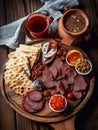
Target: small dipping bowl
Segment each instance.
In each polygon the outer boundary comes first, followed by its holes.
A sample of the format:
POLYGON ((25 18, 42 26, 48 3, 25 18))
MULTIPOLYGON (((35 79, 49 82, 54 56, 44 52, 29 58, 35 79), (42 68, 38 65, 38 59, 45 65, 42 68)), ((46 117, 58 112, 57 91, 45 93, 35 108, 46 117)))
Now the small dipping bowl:
POLYGON ((84 57, 83 56, 82 53, 78 50, 71 50, 67 52, 66 57, 66 63, 70 65, 71 66, 75 66, 75 64, 79 58, 80 59, 84 57))
POLYGON ((65 110, 67 106, 67 100, 63 95, 57 94, 55 95, 54 95, 50 98, 49 102, 49 106, 52 111, 57 112, 61 112, 65 110))
POLYGON ((75 69, 77 73, 81 75, 85 75, 89 74, 92 70, 92 62, 91 64, 90 60, 86 59, 81 58, 83 59, 79 59, 75 65, 75 69))

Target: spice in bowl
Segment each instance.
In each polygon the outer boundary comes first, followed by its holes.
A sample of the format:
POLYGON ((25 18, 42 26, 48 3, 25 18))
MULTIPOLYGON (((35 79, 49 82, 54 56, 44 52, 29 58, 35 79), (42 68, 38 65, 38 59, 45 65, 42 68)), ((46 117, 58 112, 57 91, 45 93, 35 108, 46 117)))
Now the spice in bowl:
POLYGON ((90 73, 92 70, 92 63, 89 61, 91 60, 83 59, 84 58, 80 59, 76 62, 75 66, 75 70, 80 74, 82 75, 86 75, 90 73))
POLYGON ((76 33, 80 32, 85 28, 86 22, 84 17, 77 11, 73 11, 73 13, 71 13, 67 16, 66 17, 64 25, 67 30, 71 32, 76 33))
POLYGON ((68 51, 68 53, 66 55, 66 62, 71 66, 75 66, 76 61, 79 59, 83 58, 83 57, 82 53, 78 50, 72 50, 68 51))
POLYGON ((52 96, 49 101, 49 106, 52 111, 57 112, 61 112, 65 110, 67 106, 67 101, 65 97, 59 94, 55 94, 57 95, 52 96))

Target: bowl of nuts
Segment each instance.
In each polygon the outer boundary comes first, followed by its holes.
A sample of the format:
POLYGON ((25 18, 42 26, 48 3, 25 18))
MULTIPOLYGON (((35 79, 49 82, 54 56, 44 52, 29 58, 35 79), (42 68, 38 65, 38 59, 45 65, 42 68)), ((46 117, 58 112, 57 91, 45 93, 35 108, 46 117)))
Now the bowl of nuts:
POLYGON ((82 75, 86 75, 90 73, 92 70, 92 65, 91 61, 87 59, 81 58, 80 60, 79 58, 75 65, 75 70, 76 70, 78 74, 82 75))

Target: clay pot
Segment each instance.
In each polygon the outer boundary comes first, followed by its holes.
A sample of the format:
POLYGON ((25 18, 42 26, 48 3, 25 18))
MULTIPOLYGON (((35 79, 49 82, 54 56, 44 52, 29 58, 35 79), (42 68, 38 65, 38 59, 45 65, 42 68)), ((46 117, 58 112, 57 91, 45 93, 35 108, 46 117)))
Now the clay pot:
POLYGON ((85 34, 88 28, 89 24, 89 20, 87 16, 82 10, 78 9, 67 9, 69 10, 65 11, 64 15, 59 19, 58 24, 58 33, 62 40, 61 42, 65 44, 70 46, 71 45, 79 43, 82 39, 84 34, 85 34))

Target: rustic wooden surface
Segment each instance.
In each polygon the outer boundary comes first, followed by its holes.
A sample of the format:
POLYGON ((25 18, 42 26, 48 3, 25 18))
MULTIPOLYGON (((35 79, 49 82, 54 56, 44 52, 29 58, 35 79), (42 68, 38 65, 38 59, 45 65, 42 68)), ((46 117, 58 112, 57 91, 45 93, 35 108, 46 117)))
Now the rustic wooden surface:
MULTIPOLYGON (((95 70, 96 81, 94 91, 92 96, 91 97, 91 98, 84 108, 78 113, 76 118, 75 125, 76 130, 98 130, 98 37, 94 37, 89 43, 83 43, 80 47, 88 54, 92 61, 94 66, 95 70)), ((50 124, 43 123, 32 121, 28 119, 23 117, 13 110, 5 101, 0 90, 0 130, 50 130, 54 129, 50 126, 50 124)), ((28 14, 36 10, 42 6, 43 4, 38 0, 16 0, 18 1, 12 0, 0 0, 0 26, 7 24, 28 14)), ((8 54, 8 53, 12 50, 5 46, 0 46, 0 74, 3 65, 6 59, 8 54)), ((0 88, 1 86, 2 82, 1 75, 0 78, 0 88)), ((64 124, 63 127, 59 129, 62 130, 64 129, 64 124)), ((69 128, 69 130, 72 130, 72 128, 69 128)), ((71 124, 70 121, 69 124, 71 124)))

